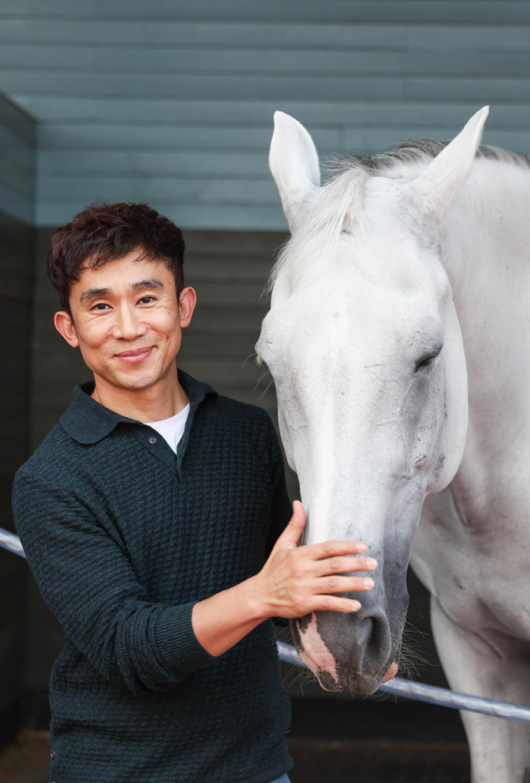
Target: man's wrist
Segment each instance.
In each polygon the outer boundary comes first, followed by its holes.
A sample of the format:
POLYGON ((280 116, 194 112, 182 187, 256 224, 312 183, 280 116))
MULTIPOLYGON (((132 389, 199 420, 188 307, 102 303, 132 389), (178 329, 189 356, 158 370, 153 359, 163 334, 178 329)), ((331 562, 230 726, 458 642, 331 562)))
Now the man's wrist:
POLYGON ((266 599, 263 588, 258 579, 258 575, 248 579, 236 587, 242 590, 242 602, 245 607, 245 613, 250 621, 262 622, 268 619, 274 615, 266 599))

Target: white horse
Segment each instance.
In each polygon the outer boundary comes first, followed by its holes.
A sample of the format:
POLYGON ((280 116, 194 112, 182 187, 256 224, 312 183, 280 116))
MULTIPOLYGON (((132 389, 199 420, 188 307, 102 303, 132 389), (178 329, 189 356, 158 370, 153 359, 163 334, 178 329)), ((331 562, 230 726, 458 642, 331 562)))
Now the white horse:
MULTIPOLYGON (((291 624, 299 652, 325 688, 373 693, 387 672, 395 673, 408 601, 405 580, 408 561, 432 595, 431 620, 439 654, 452 689, 530 705, 530 170, 528 158, 479 144, 487 108, 476 113, 450 145, 427 141, 404 143, 384 154, 349 159, 336 166, 333 178, 321 186, 317 153, 309 133, 290 116, 277 112, 269 162, 292 234, 273 271, 271 305, 255 350, 272 372, 277 391, 280 429, 288 461, 298 475, 308 521, 306 544, 333 539, 363 539, 379 562, 374 591, 361 595, 362 609, 356 614, 318 613, 291 624)), ((471 753, 473 783, 521 783, 530 779, 530 726, 463 712, 471 753)))

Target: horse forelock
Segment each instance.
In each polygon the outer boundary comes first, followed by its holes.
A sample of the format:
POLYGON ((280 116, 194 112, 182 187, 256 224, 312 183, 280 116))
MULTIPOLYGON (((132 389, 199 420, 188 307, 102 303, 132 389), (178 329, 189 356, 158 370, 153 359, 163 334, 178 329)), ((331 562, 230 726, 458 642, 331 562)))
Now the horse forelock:
POLYGON ((307 269, 308 259, 328 257, 339 237, 348 215, 350 216, 349 227, 350 232, 361 225, 363 188, 370 175, 362 168, 352 168, 340 173, 326 182, 320 189, 310 206, 300 218, 299 225, 295 233, 284 245, 272 270, 268 284, 268 290, 272 289, 281 271, 287 268, 294 277, 307 269))

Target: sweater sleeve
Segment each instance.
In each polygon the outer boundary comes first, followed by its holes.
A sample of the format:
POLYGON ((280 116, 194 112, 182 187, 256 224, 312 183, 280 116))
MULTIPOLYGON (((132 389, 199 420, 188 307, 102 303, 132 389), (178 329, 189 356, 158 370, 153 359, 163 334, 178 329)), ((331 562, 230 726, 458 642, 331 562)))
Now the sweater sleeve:
POLYGON ((269 417, 269 426, 270 430, 269 441, 269 451, 271 463, 273 490, 271 521, 271 527, 267 550, 267 555, 270 553, 276 542, 288 523, 292 515, 292 506, 287 489, 286 482, 284 464, 282 452, 274 426, 269 417))
POLYGON ((196 640, 191 621, 193 603, 176 606, 150 601, 146 590, 138 580, 119 534, 96 518, 87 500, 69 488, 65 489, 41 477, 20 470, 15 479, 13 494, 14 519, 31 569, 46 602, 74 644, 105 679, 118 682, 135 693, 166 690, 182 681, 188 674, 204 667, 215 660, 196 640))

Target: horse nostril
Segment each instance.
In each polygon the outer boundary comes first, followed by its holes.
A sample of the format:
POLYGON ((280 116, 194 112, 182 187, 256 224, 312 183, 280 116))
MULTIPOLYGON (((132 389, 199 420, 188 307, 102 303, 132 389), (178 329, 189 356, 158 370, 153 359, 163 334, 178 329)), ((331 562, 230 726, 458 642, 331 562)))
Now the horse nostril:
POLYGON ((387 662, 391 654, 391 635, 388 620, 384 614, 374 614, 363 618, 360 625, 359 636, 361 656, 361 660, 357 662, 356 666, 357 670, 361 672, 364 677, 376 676, 387 662))

